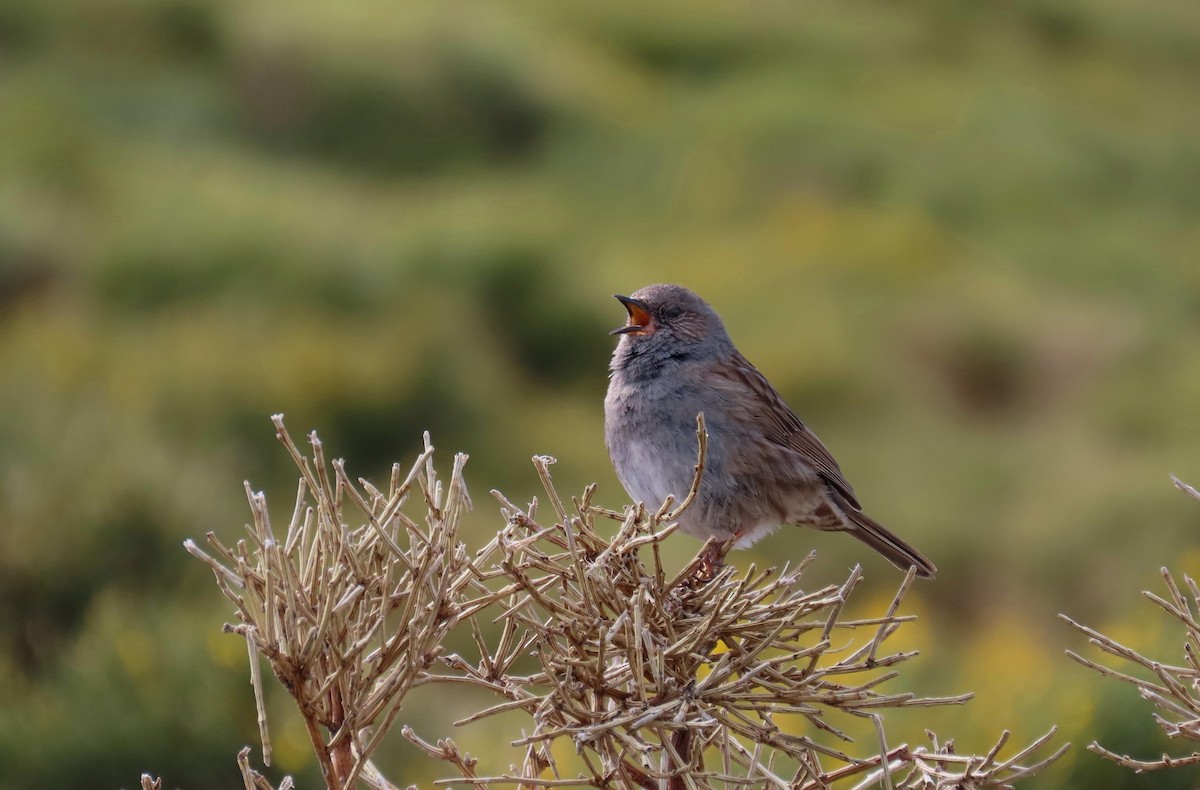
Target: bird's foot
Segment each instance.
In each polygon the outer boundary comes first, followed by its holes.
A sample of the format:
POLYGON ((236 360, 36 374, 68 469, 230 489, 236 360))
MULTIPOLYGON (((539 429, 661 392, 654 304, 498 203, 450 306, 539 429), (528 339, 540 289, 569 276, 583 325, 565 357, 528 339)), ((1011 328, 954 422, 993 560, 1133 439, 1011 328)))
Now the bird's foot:
POLYGON ((732 546, 733 540, 722 542, 712 541, 705 547, 698 560, 694 576, 696 580, 702 583, 706 583, 714 579, 724 566, 724 558, 732 546))

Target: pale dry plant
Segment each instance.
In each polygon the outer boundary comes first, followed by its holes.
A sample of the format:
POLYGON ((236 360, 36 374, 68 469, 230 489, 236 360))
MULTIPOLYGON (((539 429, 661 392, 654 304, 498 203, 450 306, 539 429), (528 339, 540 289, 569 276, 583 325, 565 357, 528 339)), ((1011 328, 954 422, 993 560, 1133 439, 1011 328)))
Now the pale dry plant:
POLYGON ((399 711, 404 697, 441 653, 446 636, 464 614, 462 601, 475 576, 457 534, 462 515, 470 503, 461 473, 467 456, 456 456, 450 481, 445 486, 435 477, 430 442, 407 474, 394 465, 386 492, 363 480, 351 481, 341 460, 327 465, 319 438, 311 434, 312 461, 301 453, 277 415, 272 418, 279 438, 302 473, 293 512, 280 540, 270 521, 265 496, 246 487, 253 518, 245 537, 228 547, 209 532, 210 555, 188 540, 186 549, 212 567, 219 589, 234 603, 239 622, 224 628, 246 638, 265 764, 272 758, 258 658, 262 656, 298 706, 329 790, 350 790, 362 776, 372 785, 382 784, 368 761, 399 711), (414 489, 427 514, 421 525, 401 511, 414 489))
MULTIPOLYGON (((1076 661, 1104 675, 1136 687, 1141 697, 1153 703, 1159 712, 1153 714, 1154 720, 1169 739, 1200 743, 1200 655, 1200 586, 1188 575, 1182 575, 1182 587, 1166 567, 1159 569, 1169 593, 1164 597, 1148 590, 1142 594, 1183 626, 1182 665, 1150 658, 1102 633, 1079 623, 1064 614, 1059 617, 1088 637, 1088 641, 1100 651, 1141 669, 1145 677, 1118 670, 1069 650, 1067 654, 1076 661)), ((1177 757, 1163 753, 1159 758, 1144 760, 1111 751, 1097 742, 1091 742, 1089 750, 1139 773, 1147 771, 1200 764, 1200 751, 1177 757)), ((1200 491, 1173 477, 1174 486, 1200 502, 1200 491)))
POLYGON ((700 451, 693 488, 677 509, 670 500, 654 513, 637 506, 620 514, 592 505, 593 486, 568 509, 552 484, 549 457, 534 458, 550 510, 548 520, 539 522, 537 501, 520 508, 495 491, 508 525, 479 556, 498 558, 480 581, 502 585, 501 636, 490 644, 477 628, 478 663, 451 655, 444 660, 454 672, 441 680, 486 687, 507 700, 461 720, 460 725, 519 709, 529 716, 531 727, 512 743, 525 751, 522 763, 503 775, 481 776, 452 742, 427 743, 406 727, 404 736, 433 756, 449 760, 477 788, 506 783, 528 788, 573 786, 659 788, 771 787, 816 790, 858 776, 862 787, 1005 787, 1054 761, 1066 747, 1034 759, 1054 731, 1008 760, 997 759, 1008 733, 985 756, 956 756, 951 744, 928 749, 888 744, 880 711, 891 708, 961 704, 970 697, 928 698, 881 689, 897 675, 893 668, 916 654, 888 650, 885 643, 911 617, 897 612, 914 576, 910 571, 886 611, 875 618, 849 618, 844 607, 862 577, 857 567, 842 584, 805 591, 800 578, 814 556, 783 570, 725 567, 707 579, 699 557, 676 574, 666 572, 658 549, 696 493, 702 479, 705 435, 701 418, 698 431, 700 451), (850 755, 852 740, 841 719, 869 721, 875 742, 850 755), (574 769, 562 764, 553 743, 567 740, 577 756, 574 769), (619 521, 614 538, 605 538, 596 528, 600 518, 619 521), (531 651, 537 670, 521 676, 512 670, 531 651))
MULTIPOLYGON (((553 487, 547 457, 534 458, 550 510, 542 522, 537 501, 519 508, 496 491, 507 526, 472 557, 457 540, 459 521, 468 504, 461 454, 444 489, 434 473, 429 443, 407 475, 394 466, 387 492, 349 479, 340 460, 328 468, 316 434, 312 434, 313 460, 303 457, 276 415, 276 431, 302 473, 294 512, 281 543, 275 539, 262 494, 248 492, 254 518, 245 538, 228 548, 209 534, 212 556, 189 542, 188 550, 208 563, 241 622, 225 628, 246 638, 266 763, 270 759, 259 655, 297 701, 329 790, 347 790, 358 783, 391 788, 369 761, 410 690, 425 683, 461 685, 495 694, 500 700, 457 723, 465 725, 502 714, 524 713, 529 725, 511 740, 523 758, 505 772, 486 773, 449 738, 430 743, 406 725, 402 735, 425 752, 454 766, 460 777, 439 784, 477 787, 731 788, 766 787, 812 790, 855 782, 855 788, 1005 788, 1052 763, 1066 748, 1048 748, 1054 730, 1003 760, 1008 732, 985 755, 958 755, 951 742, 929 746, 889 745, 881 713, 887 709, 965 703, 970 695, 929 699, 884 689, 914 652, 892 651, 886 643, 911 616, 898 613, 914 574, 907 574, 887 610, 875 617, 851 617, 846 602, 863 577, 857 567, 843 583, 805 591, 800 578, 814 557, 781 569, 710 569, 698 558, 675 574, 665 570, 659 548, 701 485, 706 436, 701 416, 695 481, 685 501, 650 512, 638 505, 620 514, 592 504, 594 485, 567 506, 553 487), (446 638, 456 626, 470 629, 478 656, 441 655, 446 638), (400 510, 417 490, 426 513, 420 524, 400 510), (600 535, 602 521, 618 522, 613 538, 600 535), (854 745, 853 729, 868 733, 868 745, 854 745)), ((239 761, 247 790, 271 789, 241 753, 239 761)))
MULTIPOLYGON (((276 788, 269 780, 251 767, 249 759, 251 749, 247 746, 240 750, 237 757, 237 763, 245 790, 295 790, 295 783, 290 777, 286 777, 276 788)), ((163 790, 163 783, 161 778, 154 777, 150 774, 143 774, 140 779, 140 790, 163 790)))

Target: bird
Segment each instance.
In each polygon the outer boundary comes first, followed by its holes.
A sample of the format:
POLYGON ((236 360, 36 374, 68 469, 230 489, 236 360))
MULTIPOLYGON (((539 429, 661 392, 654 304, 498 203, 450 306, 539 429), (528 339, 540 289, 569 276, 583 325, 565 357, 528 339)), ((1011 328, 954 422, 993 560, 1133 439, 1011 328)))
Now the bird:
POLYGON ((785 403, 773 386, 735 347, 719 314, 694 291, 676 284, 654 284, 626 296, 615 295, 628 312, 627 323, 611 332, 619 338, 611 360, 605 407, 605 442, 619 480, 632 499, 657 508, 669 495, 682 502, 694 483, 698 450, 697 415, 702 413, 707 437, 703 474, 693 502, 678 515, 678 529, 697 538, 722 541, 706 559, 720 565, 730 547, 743 548, 785 524, 849 533, 904 571, 914 568, 918 577, 933 578, 937 568, 926 556, 865 513, 839 465, 820 440, 785 403))

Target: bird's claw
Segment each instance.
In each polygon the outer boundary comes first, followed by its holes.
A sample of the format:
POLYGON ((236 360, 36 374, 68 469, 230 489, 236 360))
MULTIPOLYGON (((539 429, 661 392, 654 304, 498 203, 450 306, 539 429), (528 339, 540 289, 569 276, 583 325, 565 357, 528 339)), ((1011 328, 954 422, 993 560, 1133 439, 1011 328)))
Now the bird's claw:
POLYGON ((701 583, 706 583, 713 580, 724 566, 724 558, 732 545, 732 541, 712 542, 703 550, 698 560, 696 569, 694 573, 694 578, 701 583))

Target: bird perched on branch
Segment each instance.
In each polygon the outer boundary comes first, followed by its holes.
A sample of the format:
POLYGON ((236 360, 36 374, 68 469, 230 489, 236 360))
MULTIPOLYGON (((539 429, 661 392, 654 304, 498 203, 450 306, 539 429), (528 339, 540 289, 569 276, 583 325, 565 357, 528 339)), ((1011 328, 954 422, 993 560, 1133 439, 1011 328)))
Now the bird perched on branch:
POLYGON ((670 495, 681 502, 693 484, 698 445, 695 426, 698 413, 703 413, 708 435, 704 473, 694 502, 678 516, 681 530, 698 538, 723 540, 704 560, 716 566, 731 546, 745 547, 783 524, 846 532, 861 540, 904 571, 915 566, 918 576, 933 578, 937 568, 924 555, 863 512, 853 490, 829 451, 788 407, 768 381, 734 346, 719 315, 697 293, 676 284, 649 285, 630 296, 615 296, 628 310, 628 323, 612 333, 620 336, 610 364, 610 381, 605 402, 605 440, 619 479, 631 497, 654 508, 670 495))

